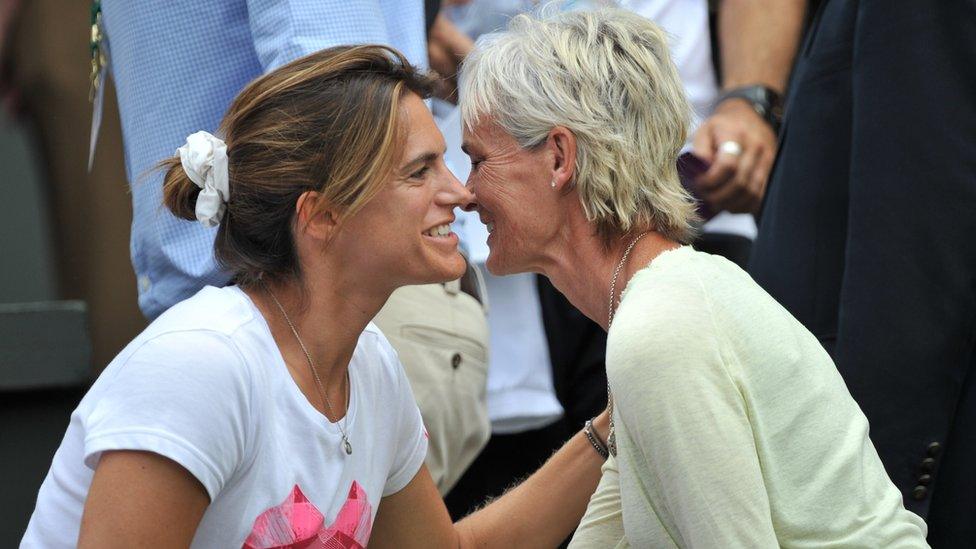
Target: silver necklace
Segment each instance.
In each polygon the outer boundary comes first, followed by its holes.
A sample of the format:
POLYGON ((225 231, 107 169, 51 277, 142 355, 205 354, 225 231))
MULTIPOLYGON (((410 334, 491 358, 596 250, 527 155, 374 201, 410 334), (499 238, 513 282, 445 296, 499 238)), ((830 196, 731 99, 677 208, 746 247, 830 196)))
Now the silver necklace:
MULTIPOLYGON (((326 404, 330 413, 334 416, 336 416, 331 402, 315 367, 311 355, 300 337, 298 332, 282 305, 275 295, 266 284, 262 281, 264 288, 271 297, 281 312, 305 355, 310 369, 315 380, 320 396, 326 404)), ((347 455, 352 455, 352 446, 348 438, 347 433, 341 422, 336 421, 336 424, 341 434, 342 447, 347 455)), ((345 406, 346 413, 343 418, 343 422, 347 421, 349 398, 348 393, 347 395, 345 406)), ((348 368, 346 374, 348 387, 349 383, 348 372, 348 368)))
MULTIPOLYGON (((614 303, 616 294, 615 287, 618 277, 632 250, 640 239, 647 235, 649 232, 643 232, 634 238, 625 250, 623 255, 614 272, 610 287, 608 306, 608 314, 607 333, 612 323, 615 311, 614 303)), ((609 424, 609 430, 607 440, 608 451, 615 457, 617 452, 615 437, 615 427, 613 417, 613 408, 614 406, 612 393, 608 381, 607 386, 608 402, 609 424)), ((619 306, 619 299, 616 304, 619 306)))

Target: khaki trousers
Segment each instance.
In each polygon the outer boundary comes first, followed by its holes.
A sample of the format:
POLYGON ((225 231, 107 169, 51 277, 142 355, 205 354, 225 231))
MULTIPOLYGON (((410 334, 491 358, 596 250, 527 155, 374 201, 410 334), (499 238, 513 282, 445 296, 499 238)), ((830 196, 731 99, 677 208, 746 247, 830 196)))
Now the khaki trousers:
POLYGON ((486 390, 488 355, 488 330, 484 307, 474 298, 461 290, 457 281, 449 283, 402 287, 395 292, 374 320, 396 349, 410 382, 429 436, 429 448, 426 463, 442 496, 449 491, 486 444, 490 435, 490 423, 487 415, 486 390))

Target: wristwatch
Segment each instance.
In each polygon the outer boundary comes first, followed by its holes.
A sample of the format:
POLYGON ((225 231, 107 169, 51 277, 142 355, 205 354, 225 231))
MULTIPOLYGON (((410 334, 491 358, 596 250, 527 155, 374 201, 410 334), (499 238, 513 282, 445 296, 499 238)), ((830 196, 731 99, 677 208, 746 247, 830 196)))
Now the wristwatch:
POLYGON ((778 135, 783 115, 783 101, 780 94, 767 86, 759 85, 750 85, 732 89, 721 93, 713 105, 717 106, 728 99, 738 98, 749 102, 757 114, 770 125, 776 134, 778 135))

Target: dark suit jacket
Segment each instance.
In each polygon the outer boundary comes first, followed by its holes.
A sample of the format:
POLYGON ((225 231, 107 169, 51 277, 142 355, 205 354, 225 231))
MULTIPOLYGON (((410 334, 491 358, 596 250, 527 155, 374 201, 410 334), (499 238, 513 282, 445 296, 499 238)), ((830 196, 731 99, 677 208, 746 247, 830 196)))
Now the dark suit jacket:
POLYGON ((974 364, 976 333, 976 3, 972 0, 828 0, 822 3, 800 52, 789 95, 779 155, 771 177, 749 269, 754 278, 823 342, 871 424, 871 437, 891 478, 903 493, 907 508, 928 519, 933 546, 976 543, 976 404, 974 364))

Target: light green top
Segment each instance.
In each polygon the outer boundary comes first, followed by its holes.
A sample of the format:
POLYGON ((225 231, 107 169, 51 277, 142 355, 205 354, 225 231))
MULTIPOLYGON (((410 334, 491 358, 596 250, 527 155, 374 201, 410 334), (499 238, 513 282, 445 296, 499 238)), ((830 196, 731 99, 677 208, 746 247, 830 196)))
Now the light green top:
POLYGON ((607 370, 614 397, 618 455, 604 466, 604 475, 572 543, 573 548, 643 547, 658 548, 862 547, 866 548, 925 547, 926 525, 920 517, 904 509, 900 493, 890 481, 868 436, 868 423, 830 359, 815 337, 732 262, 684 247, 660 255, 630 280, 608 337, 607 370))

